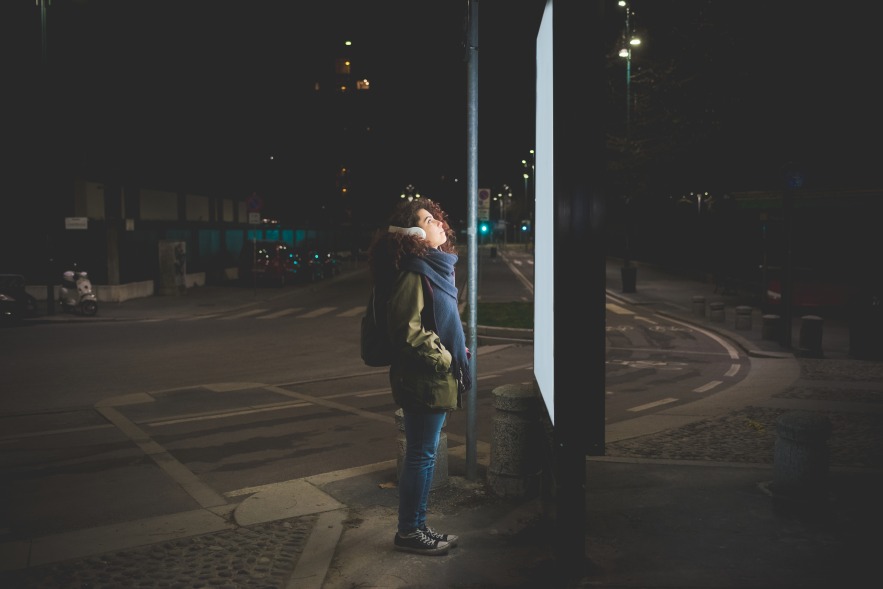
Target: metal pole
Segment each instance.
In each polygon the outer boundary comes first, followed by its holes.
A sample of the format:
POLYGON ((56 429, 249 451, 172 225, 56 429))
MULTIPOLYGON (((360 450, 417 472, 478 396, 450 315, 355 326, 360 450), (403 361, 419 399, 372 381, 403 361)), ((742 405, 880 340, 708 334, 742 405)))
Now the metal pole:
POLYGON ((47 4, 50 0, 39 0, 41 19, 41 35, 42 57, 42 61, 44 65, 48 64, 48 49, 47 26, 47 4))
POLYGON ((626 58, 627 62, 626 69, 626 136, 627 142, 630 138, 630 117, 631 103, 630 94, 631 72, 631 47, 630 42, 631 38, 630 23, 630 6, 627 2, 625 6, 626 14, 626 22, 625 20, 626 36, 625 41, 627 54, 626 58))
POLYGON ((466 40, 468 69, 467 102, 467 156, 467 202, 468 281, 467 294, 468 302, 467 333, 468 346, 472 353, 469 369, 472 383, 470 390, 466 391, 466 480, 473 480, 477 479, 477 434, 476 430, 477 338, 478 242, 477 238, 478 184, 478 128, 477 121, 478 93, 478 40, 479 8, 478 0, 467 0, 467 15, 466 40))

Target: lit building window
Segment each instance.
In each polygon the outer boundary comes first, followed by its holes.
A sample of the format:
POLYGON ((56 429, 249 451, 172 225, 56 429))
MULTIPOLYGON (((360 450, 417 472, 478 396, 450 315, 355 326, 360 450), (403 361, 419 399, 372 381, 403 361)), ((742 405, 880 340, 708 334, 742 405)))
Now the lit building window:
POLYGON ((356 83, 356 89, 359 90, 369 90, 370 88, 370 82, 366 79, 361 79, 363 80, 358 80, 356 83))

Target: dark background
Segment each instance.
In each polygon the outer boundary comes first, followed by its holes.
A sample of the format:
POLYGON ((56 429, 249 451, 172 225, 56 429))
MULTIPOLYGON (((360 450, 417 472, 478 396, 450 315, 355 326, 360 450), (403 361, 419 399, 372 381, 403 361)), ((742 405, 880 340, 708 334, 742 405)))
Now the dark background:
MULTIPOLYGON (((341 40, 352 38, 371 83, 381 150, 371 162, 370 196, 384 210, 406 184, 435 188, 441 177, 461 180, 460 188, 447 194, 450 209, 464 208, 467 136, 466 1, 325 1, 321 2, 162 0, 54 0, 47 9, 46 34, 41 30, 40 6, 28 0, 3 3, 7 64, 7 159, 10 181, 0 196, 0 206, 18 220, 44 211, 45 190, 34 189, 47 175, 59 171, 88 176, 120 175, 149 183, 225 190, 242 199, 257 188, 289 194, 285 207, 295 208, 327 180, 318 156, 333 149, 334 138, 314 126, 307 108, 316 76, 332 67, 341 40)), ((799 166, 809 188, 878 187, 877 143, 881 126, 874 62, 878 54, 872 17, 862 5, 836 6, 832 3, 685 0, 676 2, 633 0, 634 27, 645 43, 633 53, 634 132, 643 148, 636 166, 646 198, 664 198, 690 190, 727 191, 780 188, 785 166, 799 166)), ((533 146, 534 43, 544 2, 479 1, 479 186, 521 185, 521 161, 533 146)), ((612 1, 604 3, 608 68, 610 137, 622 136, 624 63, 616 54, 624 20, 622 10, 612 1)), ((585 51, 595 51, 598 44, 586 38, 585 51)))

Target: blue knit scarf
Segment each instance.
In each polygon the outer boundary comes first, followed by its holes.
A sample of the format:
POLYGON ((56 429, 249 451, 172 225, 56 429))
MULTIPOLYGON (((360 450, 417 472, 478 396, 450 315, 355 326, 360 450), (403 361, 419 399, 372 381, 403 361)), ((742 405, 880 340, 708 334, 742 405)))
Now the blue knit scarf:
POLYGON ((433 290, 433 306, 437 331, 442 343, 452 356, 451 370, 460 383, 461 394, 471 387, 471 381, 466 353, 465 337, 458 309, 458 294, 455 280, 454 267, 458 259, 457 255, 430 248, 424 257, 407 256, 402 262, 403 269, 422 274, 428 279, 433 290))

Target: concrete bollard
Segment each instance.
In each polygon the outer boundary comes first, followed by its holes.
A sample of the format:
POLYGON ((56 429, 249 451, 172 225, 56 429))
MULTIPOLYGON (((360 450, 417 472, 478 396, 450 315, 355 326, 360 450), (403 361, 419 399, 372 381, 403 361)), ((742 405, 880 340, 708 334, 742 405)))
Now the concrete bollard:
POLYGON ((763 340, 777 340, 779 336, 779 327, 781 319, 779 315, 773 314, 764 314, 762 317, 762 330, 761 334, 763 340))
POLYGON ((812 315, 808 315, 801 318, 801 325, 799 338, 798 355, 804 357, 823 358, 822 346, 823 318, 812 315))
POLYGON ((752 326, 752 307, 741 305, 735 308, 735 329, 740 330, 751 330, 752 326))
POLYGON ((541 477, 539 399, 533 384, 521 385, 504 385, 493 389, 495 411, 493 419, 493 432, 491 454, 487 476, 489 487, 497 495, 503 497, 536 498, 539 494, 541 477))
MULTIPOLYGON (((433 490, 445 486, 448 482, 449 469, 448 468, 448 455, 447 436, 443 427, 439 440, 436 455, 436 461, 431 488, 433 490)), ((404 430, 404 417, 402 409, 398 409, 395 413, 395 420, 398 431, 397 442, 398 447, 396 477, 396 481, 400 480, 406 447, 406 440, 404 430)))
POLYGON ((705 296, 700 295, 696 295, 692 297, 692 311, 693 315, 704 318, 706 313, 706 300, 705 296))
POLYGON ((710 321, 714 322, 718 322, 722 323, 725 322, 725 304, 719 301, 709 302, 710 317, 710 321))
POLYGON ((776 507, 809 508, 814 509, 827 498, 828 456, 827 442, 832 430, 832 425, 828 418, 820 414, 807 411, 791 411, 779 417, 776 424, 777 435, 774 451, 774 479, 770 488, 776 507))

